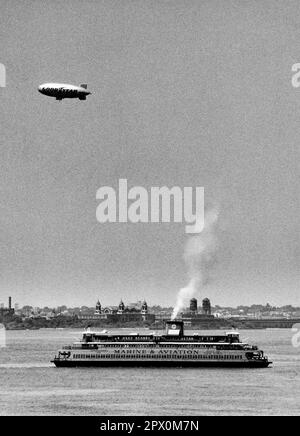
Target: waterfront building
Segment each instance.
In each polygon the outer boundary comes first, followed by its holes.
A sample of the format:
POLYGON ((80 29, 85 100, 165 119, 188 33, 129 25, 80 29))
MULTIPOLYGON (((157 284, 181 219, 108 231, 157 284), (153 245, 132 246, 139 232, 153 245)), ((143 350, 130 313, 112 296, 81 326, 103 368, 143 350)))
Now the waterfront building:
POLYGON ((126 307, 122 299, 118 306, 114 306, 102 307, 99 299, 96 304, 95 312, 89 313, 79 314, 78 319, 94 321, 106 320, 110 323, 131 322, 145 322, 154 323, 155 319, 155 315, 148 312, 148 306, 146 301, 144 300, 140 308, 138 309, 134 307, 126 307))

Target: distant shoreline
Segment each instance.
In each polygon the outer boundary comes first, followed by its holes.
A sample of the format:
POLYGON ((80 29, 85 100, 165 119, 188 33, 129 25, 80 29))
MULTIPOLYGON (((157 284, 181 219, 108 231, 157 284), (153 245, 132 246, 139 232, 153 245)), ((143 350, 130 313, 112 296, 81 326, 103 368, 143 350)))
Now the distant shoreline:
MULTIPOLYGON (((76 318, 69 318, 61 316, 52 319, 36 318, 29 318, 24 320, 14 315, 14 316, 0 320, 4 325, 7 330, 35 330, 43 328, 54 328, 58 329, 67 328, 78 328, 85 329, 89 327, 106 329, 107 328, 139 328, 164 329, 164 321, 152 323, 140 321, 118 322, 110 323, 105 320, 93 321, 95 320, 83 320, 76 318)), ((295 324, 300 323, 300 318, 288 319, 281 318, 275 319, 268 319, 216 318, 209 320, 198 321, 194 323, 185 325, 186 330, 210 330, 239 329, 273 329, 292 328, 295 324)))

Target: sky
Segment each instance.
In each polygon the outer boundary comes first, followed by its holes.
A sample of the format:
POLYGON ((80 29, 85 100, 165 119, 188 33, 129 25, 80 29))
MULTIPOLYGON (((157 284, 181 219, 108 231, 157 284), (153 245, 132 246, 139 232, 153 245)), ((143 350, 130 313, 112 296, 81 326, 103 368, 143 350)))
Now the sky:
POLYGON ((300 247, 299 230, 299 184, 300 90, 291 86, 292 65, 300 61, 300 7, 298 1, 239 1, 157 0, 153 1, 29 0, 0 0, 0 62, 6 67, 6 88, 0 88, 0 301, 6 303, 9 295, 21 305, 94 305, 99 297, 102 305, 117 305, 122 297, 125 304, 145 298, 149 304, 174 305, 178 290, 188 282, 183 250, 187 239, 184 223, 99 223, 96 219, 96 192, 102 185, 117 188, 120 177, 127 179, 129 187, 141 186, 149 190, 154 186, 204 187, 206 208, 216 204, 219 210, 217 259, 210 273, 210 280, 199 292, 198 298, 210 297, 213 305, 233 305, 263 303, 300 305, 299 282, 300 247), (46 82, 87 83, 91 94, 86 101, 72 100, 56 101, 37 92, 38 85, 46 82))

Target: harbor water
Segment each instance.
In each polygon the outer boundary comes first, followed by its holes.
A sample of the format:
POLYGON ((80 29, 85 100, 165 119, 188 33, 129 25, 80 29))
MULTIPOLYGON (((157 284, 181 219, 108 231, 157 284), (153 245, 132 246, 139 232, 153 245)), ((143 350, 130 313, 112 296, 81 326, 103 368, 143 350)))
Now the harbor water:
POLYGON ((253 345, 258 345, 273 362, 272 367, 261 369, 196 368, 56 368, 50 361, 60 347, 80 339, 81 331, 74 329, 39 329, 41 330, 6 331, 6 347, 0 347, 0 415, 170 415, 174 416, 187 415, 300 415, 300 349, 292 338, 295 334, 290 329, 258 330, 241 330, 241 339, 253 345))

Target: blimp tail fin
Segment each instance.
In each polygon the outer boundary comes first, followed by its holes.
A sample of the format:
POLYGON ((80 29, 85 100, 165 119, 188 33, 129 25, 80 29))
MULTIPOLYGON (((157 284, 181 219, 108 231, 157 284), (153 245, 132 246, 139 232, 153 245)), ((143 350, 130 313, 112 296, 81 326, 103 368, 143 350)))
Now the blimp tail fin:
POLYGON ((87 84, 81 84, 80 87, 87 89, 87 84))

